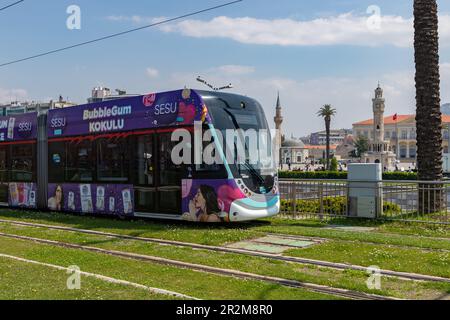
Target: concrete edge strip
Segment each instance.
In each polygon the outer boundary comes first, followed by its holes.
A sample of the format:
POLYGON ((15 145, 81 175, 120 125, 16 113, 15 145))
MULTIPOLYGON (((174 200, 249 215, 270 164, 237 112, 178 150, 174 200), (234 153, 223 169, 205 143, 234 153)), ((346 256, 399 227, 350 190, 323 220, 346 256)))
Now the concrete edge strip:
MULTIPOLYGON (((153 293, 171 296, 184 299, 196 300, 200 300, 200 299, 179 293, 163 289, 156 288, 143 285, 124 280, 113 278, 98 274, 83 271, 79 271, 80 275, 85 275, 83 276, 94 278, 110 283, 133 287, 145 290, 153 293)), ((55 269, 62 271, 72 271, 72 269, 56 265, 41 262, 27 259, 10 255, 0 253, 0 258, 4 258, 18 261, 36 265, 43 266, 55 269)))

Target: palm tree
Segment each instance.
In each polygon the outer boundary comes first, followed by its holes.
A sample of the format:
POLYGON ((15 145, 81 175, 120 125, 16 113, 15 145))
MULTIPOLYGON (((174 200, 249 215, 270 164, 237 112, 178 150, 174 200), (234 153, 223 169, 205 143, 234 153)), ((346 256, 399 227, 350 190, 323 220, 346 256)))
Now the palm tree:
MULTIPOLYGON (((442 123, 440 107, 440 84, 439 61, 438 11, 436 0, 414 0, 414 28, 415 32, 414 39, 416 74, 415 78, 416 86, 416 109, 418 178, 422 181, 439 181, 443 179, 442 156, 442 123)), ((419 212, 427 213, 441 210, 443 202, 443 193, 440 188, 432 187, 422 184, 419 188, 419 212)))
POLYGON ((330 168, 330 134, 331 118, 336 115, 336 109, 334 109, 328 104, 327 104, 320 108, 320 109, 317 114, 320 117, 324 118, 326 130, 326 169, 329 170, 330 168))
POLYGON ((355 151, 355 157, 357 157, 361 158, 363 154, 367 152, 369 148, 369 143, 368 139, 364 136, 362 135, 358 136, 358 137, 354 143, 355 151))

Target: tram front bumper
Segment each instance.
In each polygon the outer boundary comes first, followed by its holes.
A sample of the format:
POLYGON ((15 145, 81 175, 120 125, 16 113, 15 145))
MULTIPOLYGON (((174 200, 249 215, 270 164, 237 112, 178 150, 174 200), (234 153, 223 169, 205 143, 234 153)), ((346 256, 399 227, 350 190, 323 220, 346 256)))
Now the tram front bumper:
POLYGON ((271 217, 277 215, 280 211, 280 196, 274 198, 263 206, 261 203, 257 203, 249 199, 236 200, 231 204, 230 211, 230 222, 247 221, 265 218, 271 217))

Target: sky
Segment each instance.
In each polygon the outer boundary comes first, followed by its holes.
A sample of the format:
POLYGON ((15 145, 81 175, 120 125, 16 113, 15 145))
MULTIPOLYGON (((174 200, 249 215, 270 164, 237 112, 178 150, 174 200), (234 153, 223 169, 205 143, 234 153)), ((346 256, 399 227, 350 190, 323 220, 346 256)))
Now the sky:
MULTIPOLYGON (((317 111, 323 104, 331 104, 338 111, 332 124, 333 128, 350 128, 352 123, 370 118, 372 111, 371 99, 379 81, 385 92, 387 114, 414 114, 415 105, 412 0, 277 0, 245 0, 234 5, 178 21, 52 55, 0 68, 0 103, 15 100, 34 100, 43 101, 62 96, 78 103, 85 103, 94 86, 125 89, 130 93, 144 93, 173 90, 185 87, 204 89, 195 79, 199 74, 217 87, 231 83, 235 86, 231 91, 256 98, 264 107, 269 123, 273 123, 276 99, 279 91, 284 115, 283 131, 287 135, 300 136, 323 129, 323 121, 316 116, 317 111)), ((193 1, 171 0, 131 0, 127 1, 85 0, 26 0, 20 4, 0 12, 0 64, 21 58, 137 27, 225 3, 229 0, 199 0, 193 1), (81 29, 70 30, 65 23, 70 15, 66 12, 69 5, 78 5, 81 11, 81 29)), ((440 20, 441 93, 442 103, 450 103, 450 0, 438 0, 440 20)), ((15 1, 0 0, 0 7, 15 1)))

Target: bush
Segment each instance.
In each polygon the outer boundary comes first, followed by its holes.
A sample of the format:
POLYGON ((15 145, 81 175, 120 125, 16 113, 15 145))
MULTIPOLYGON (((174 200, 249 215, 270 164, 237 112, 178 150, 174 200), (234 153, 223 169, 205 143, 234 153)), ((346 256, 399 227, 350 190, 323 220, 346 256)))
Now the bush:
POLYGON ((417 180, 418 178, 417 173, 413 172, 387 172, 383 174, 383 180, 417 180))
POLYGON ((294 171, 290 172, 286 171, 282 171, 280 172, 279 173, 279 178, 288 179, 347 179, 347 173, 345 172, 332 172, 328 171, 306 172, 294 171))
MULTIPOLYGON (((346 197, 325 197, 323 200, 323 213, 341 215, 346 215, 346 197)), ((315 199, 311 200, 296 200, 296 212, 305 213, 320 213, 320 203, 319 199, 315 199)), ((293 212, 294 211, 292 200, 281 199, 281 212, 293 212)))
MULTIPOLYGON (((323 200, 323 212, 321 212, 325 214, 342 215, 346 215, 346 211, 347 205, 345 197, 325 197, 323 200)), ((319 199, 315 199, 311 200, 296 200, 296 212, 305 213, 314 213, 316 214, 321 213, 320 208, 320 203, 319 199)), ((383 212, 392 214, 401 212, 401 207, 395 203, 389 202, 383 202, 383 212)), ((294 211, 292 200, 281 199, 281 212, 290 213, 294 211)))
POLYGON ((330 171, 334 172, 338 171, 338 163, 337 159, 333 157, 331 160, 330 167, 330 171))
MULTIPOLYGON (((293 172, 284 171, 280 171, 279 174, 279 178, 284 179, 338 179, 343 180, 347 179, 347 172, 323 171, 311 172, 291 171, 293 172)), ((383 180, 417 180, 417 173, 399 172, 387 172, 383 174, 383 180)))
POLYGON ((390 202, 384 202, 383 205, 383 213, 392 214, 402 213, 401 212, 401 207, 398 205, 394 203, 390 202))

